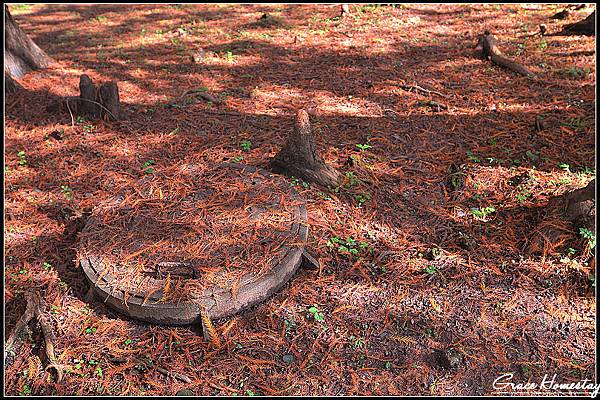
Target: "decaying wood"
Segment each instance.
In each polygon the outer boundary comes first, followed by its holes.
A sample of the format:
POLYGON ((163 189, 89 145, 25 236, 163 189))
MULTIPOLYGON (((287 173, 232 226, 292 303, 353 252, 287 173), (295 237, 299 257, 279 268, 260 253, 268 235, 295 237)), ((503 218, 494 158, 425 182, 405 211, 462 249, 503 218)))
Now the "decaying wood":
POLYGON ((476 49, 482 51, 483 56, 498 65, 511 70, 521 75, 534 77, 535 75, 525 67, 510 59, 504 56, 497 46, 497 40, 489 31, 485 31, 483 35, 480 38, 476 49))
POLYGON ((79 85, 80 93, 77 104, 77 110, 78 114, 86 116, 93 120, 103 117, 115 121, 120 120, 122 114, 117 82, 112 81, 102 84, 98 89, 87 74, 81 75, 79 85))
POLYGON ((280 151, 270 162, 270 167, 274 172, 296 177, 325 186, 330 186, 334 187, 339 185, 342 178, 342 174, 334 168, 326 164, 322 158, 317 152, 308 114, 305 110, 299 110, 296 117, 296 123, 293 131, 280 151))
POLYGON ((103 106, 100 111, 102 116, 106 116, 110 120, 116 121, 120 119, 121 111, 120 101, 118 87, 116 81, 111 81, 105 83, 100 86, 98 93, 98 102, 103 106))
POLYGON ((96 101, 97 95, 97 89, 88 75, 84 74, 80 76, 79 88, 80 92, 80 100, 78 104, 78 109, 80 113, 94 119, 98 118, 100 115, 100 110, 99 106, 96 101))
POLYGON ((18 338, 21 337, 28 327, 29 322, 36 317, 40 325, 44 340, 46 357, 47 356, 50 363, 45 369, 55 369, 57 376, 57 382, 62 381, 63 375, 62 367, 58 362, 54 350, 54 343, 55 339, 50 325, 43 311, 42 300, 38 292, 26 292, 24 296, 27 303, 25 312, 17 322, 13 331, 7 340, 5 346, 5 360, 8 353, 15 351, 15 344, 18 338))
POLYGON ((595 10, 588 17, 581 21, 574 23, 566 25, 561 32, 556 35, 580 35, 595 36, 595 10))

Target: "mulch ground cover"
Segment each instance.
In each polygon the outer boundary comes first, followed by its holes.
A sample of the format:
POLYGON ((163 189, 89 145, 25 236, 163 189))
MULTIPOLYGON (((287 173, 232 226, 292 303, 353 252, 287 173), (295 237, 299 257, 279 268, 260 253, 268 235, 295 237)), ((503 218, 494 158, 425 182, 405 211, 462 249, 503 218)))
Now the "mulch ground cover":
MULTIPOLYGON (((595 271, 592 239, 563 221, 544 219, 548 199, 584 186, 595 177, 595 36, 538 36, 538 26, 545 23, 550 34, 590 14, 593 6, 571 12, 565 21, 548 19, 564 5, 350 5, 350 15, 340 19, 338 5, 11 5, 11 14, 36 43, 57 61, 51 68, 30 73, 19 80, 24 90, 5 96, 5 320, 7 336, 27 306, 23 295, 34 288, 42 294, 45 315, 54 334, 54 349, 65 376, 58 382, 45 357, 41 332, 34 325, 5 370, 6 394, 169 395, 186 388, 198 395, 470 395, 494 393, 492 382, 503 372, 514 372, 513 382, 540 382, 545 373, 563 382, 595 379, 595 271), (129 320, 96 301, 87 301, 87 283, 76 262, 77 236, 89 211, 124 190, 134 191, 141 178, 156 182, 187 164, 207 168, 226 161, 265 168, 292 129, 297 109, 307 109, 324 159, 345 174, 342 186, 327 188, 286 177, 307 203, 309 222, 308 249, 321 261, 318 269, 302 269, 272 298, 234 317, 213 321, 218 340, 207 340, 196 327, 168 327, 129 320), (78 93, 79 76, 85 72, 96 82, 117 81, 126 118, 122 121, 90 121, 46 106, 78 93), (503 53, 535 72, 535 78, 515 74, 481 58, 474 48, 485 29, 493 32, 503 53), (532 234, 541 222, 563 227, 560 246, 534 253, 526 252, 532 234), (217 102, 188 93, 209 93, 217 102)), ((167 182, 153 189, 169 193, 167 182)), ((119 244, 108 236, 105 247, 119 244)))

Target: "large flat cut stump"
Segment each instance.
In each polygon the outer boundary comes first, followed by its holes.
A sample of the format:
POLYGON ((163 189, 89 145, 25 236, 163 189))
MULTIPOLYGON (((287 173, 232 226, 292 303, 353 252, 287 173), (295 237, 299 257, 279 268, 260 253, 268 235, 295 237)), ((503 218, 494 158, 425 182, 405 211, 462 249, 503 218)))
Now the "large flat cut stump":
POLYGON ((201 312, 211 318, 226 317, 264 300, 280 288, 293 276, 300 264, 308 233, 305 203, 293 188, 281 178, 258 168, 236 164, 221 164, 216 166, 190 165, 154 172, 95 208, 79 238, 77 252, 78 261, 98 296, 110 306, 131 317, 154 323, 185 325, 199 321, 201 312))

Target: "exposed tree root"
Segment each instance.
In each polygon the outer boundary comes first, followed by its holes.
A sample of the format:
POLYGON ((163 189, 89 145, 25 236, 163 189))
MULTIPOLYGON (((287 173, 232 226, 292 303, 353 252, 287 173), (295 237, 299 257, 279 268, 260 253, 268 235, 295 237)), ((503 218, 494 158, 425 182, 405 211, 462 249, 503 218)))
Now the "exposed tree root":
POLYGON ((305 110, 299 110, 297 114, 296 124, 292 133, 283 147, 277 155, 271 160, 270 165, 271 169, 277 173, 281 173, 299 178, 326 186, 336 187, 341 183, 342 174, 334 168, 326 164, 322 158, 317 152, 308 114, 305 110))
POLYGON ((497 46, 496 39, 489 31, 485 31, 483 35, 481 36, 477 45, 476 49, 482 51, 483 56, 498 65, 511 70, 521 75, 534 77, 535 75, 525 67, 510 59, 504 56, 497 46))
POLYGON ((55 338, 49 323, 42 310, 42 300, 38 292, 26 292, 24 296, 26 300, 27 304, 25 312, 17 322, 13 332, 7 340, 5 346, 5 361, 7 353, 16 352, 15 344, 18 338, 23 336, 28 328, 28 324, 32 319, 36 318, 40 325, 42 333, 44 338, 45 350, 46 355, 50 363, 45 370, 54 369, 57 374, 57 382, 62 381, 63 375, 63 367, 58 362, 54 350, 54 344, 55 338))

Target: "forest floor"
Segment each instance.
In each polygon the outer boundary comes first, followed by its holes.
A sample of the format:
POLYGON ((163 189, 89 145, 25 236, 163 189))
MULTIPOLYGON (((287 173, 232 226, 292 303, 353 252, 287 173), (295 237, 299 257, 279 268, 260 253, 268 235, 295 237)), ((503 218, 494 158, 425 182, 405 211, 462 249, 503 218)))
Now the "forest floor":
POLYGON ((49 69, 29 73, 19 81, 25 90, 5 96, 5 319, 7 336, 25 309, 24 292, 39 289, 55 338, 56 355, 67 372, 61 383, 47 371, 39 329, 26 339, 5 370, 6 394, 170 395, 187 388, 197 395, 473 395, 494 393, 493 381, 504 372, 514 372, 513 383, 540 382, 545 373, 563 383, 595 378, 595 275, 591 239, 567 224, 557 251, 525 252, 550 198, 584 186, 595 176, 595 36, 529 36, 544 22, 551 33, 590 14, 592 6, 574 12, 565 20, 549 20, 563 5, 445 5, 351 6, 351 16, 339 19, 339 6, 313 5, 11 5, 13 16, 36 43, 58 62, 49 69), (302 107, 309 112, 324 159, 345 174, 345 183, 335 190, 288 179, 308 202, 310 250, 320 259, 320 270, 301 269, 274 297, 234 317, 214 322, 222 342, 217 349, 192 327, 155 326, 126 319, 98 302, 86 302, 86 280, 74 261, 75 217, 145 175, 149 164, 154 171, 184 163, 213 163, 228 159, 265 168, 292 129, 295 112, 302 107), (72 120, 68 110, 48 111, 45 106, 60 98, 78 95, 79 76, 85 72, 97 83, 116 79, 127 118, 121 122, 72 120), (500 49, 538 74, 535 79, 517 75, 480 58, 474 46, 485 29, 497 36, 500 49), (181 100, 184 91, 201 87, 223 100, 223 104, 181 100), (441 93, 427 95, 403 90, 399 85, 416 85, 441 93), (189 383, 159 372, 154 366, 189 377, 189 383), (201 47, 205 58, 194 64, 190 56, 201 47), (426 106, 428 99, 448 105, 448 110, 426 106), (151 367, 135 360, 152 359, 151 367), (264 12, 274 17, 260 21, 264 12))

